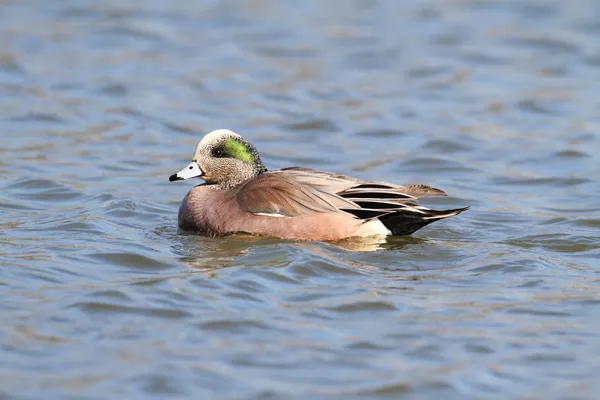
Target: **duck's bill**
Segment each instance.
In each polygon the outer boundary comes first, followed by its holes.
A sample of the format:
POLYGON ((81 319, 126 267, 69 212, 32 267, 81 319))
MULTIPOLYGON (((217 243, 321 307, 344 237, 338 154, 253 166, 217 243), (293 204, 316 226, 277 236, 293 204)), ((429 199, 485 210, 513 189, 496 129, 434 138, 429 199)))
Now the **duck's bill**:
POLYGON ((183 169, 175 174, 174 174, 169 177, 169 181, 171 182, 179 180, 184 180, 202 176, 203 172, 197 163, 193 161, 187 166, 183 169))

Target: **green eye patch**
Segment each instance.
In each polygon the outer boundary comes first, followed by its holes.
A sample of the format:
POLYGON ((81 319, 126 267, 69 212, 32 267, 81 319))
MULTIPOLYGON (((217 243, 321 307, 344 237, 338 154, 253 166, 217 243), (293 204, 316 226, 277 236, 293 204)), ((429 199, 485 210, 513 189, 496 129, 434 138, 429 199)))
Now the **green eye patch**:
POLYGON ((244 143, 234 139, 227 139, 223 145, 223 147, 228 156, 240 160, 249 164, 254 164, 254 157, 244 143))

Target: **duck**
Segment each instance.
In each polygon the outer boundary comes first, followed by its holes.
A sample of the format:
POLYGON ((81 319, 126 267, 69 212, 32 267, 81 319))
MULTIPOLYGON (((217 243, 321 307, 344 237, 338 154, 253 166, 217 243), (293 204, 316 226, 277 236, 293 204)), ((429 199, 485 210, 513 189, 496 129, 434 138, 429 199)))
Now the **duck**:
POLYGON ((364 180, 336 173, 295 166, 276 170, 268 170, 263 163, 255 146, 240 135, 228 129, 217 129, 205 135, 198 144, 191 162, 183 169, 169 177, 169 182, 201 178, 204 182, 192 188, 185 196, 179 208, 178 225, 182 231, 191 231, 203 236, 216 237, 238 234, 242 234, 300 241, 335 241, 357 237, 410 235, 430 223, 460 214, 470 207, 441 210, 430 209, 418 204, 418 198, 433 196, 448 196, 444 191, 423 184, 405 186, 375 181, 364 180))

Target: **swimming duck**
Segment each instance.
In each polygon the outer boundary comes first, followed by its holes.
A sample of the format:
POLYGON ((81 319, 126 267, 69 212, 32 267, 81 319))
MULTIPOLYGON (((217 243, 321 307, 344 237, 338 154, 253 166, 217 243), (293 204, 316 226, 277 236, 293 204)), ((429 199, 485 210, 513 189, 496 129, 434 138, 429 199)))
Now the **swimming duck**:
POLYGON ((444 191, 424 185, 399 186, 394 184, 363 180, 339 174, 298 167, 292 167, 269 171, 264 165, 256 148, 241 136, 227 129, 219 129, 209 133, 199 142, 192 160, 185 168, 169 177, 169 182, 200 177, 206 182, 192 188, 183 199, 178 216, 179 227, 186 231, 194 231, 204 236, 218 237, 237 233, 304 241, 331 241, 355 237, 379 235, 409 235, 432 222, 460 214, 469 207, 437 211, 416 204, 417 198, 432 196, 447 196, 444 191))

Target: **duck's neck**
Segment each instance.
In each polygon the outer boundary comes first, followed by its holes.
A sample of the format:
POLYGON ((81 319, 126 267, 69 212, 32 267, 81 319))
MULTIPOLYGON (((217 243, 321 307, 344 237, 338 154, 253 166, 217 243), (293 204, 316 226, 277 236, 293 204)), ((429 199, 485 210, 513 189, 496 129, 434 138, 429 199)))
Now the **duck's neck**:
POLYGON ((245 171, 240 171, 235 175, 226 180, 220 182, 215 184, 209 185, 213 188, 218 190, 229 189, 242 185, 251 180, 255 178, 262 173, 267 172, 267 168, 261 163, 260 168, 256 168, 251 170, 245 171))

